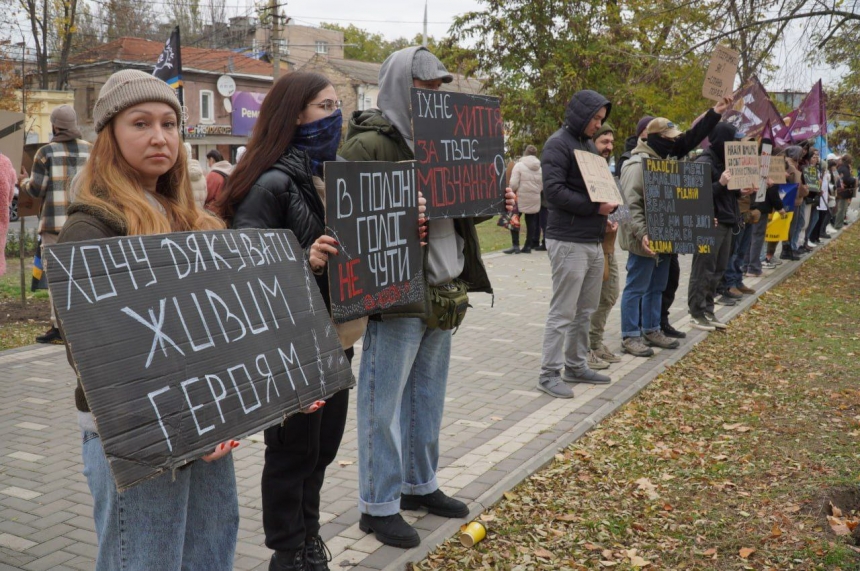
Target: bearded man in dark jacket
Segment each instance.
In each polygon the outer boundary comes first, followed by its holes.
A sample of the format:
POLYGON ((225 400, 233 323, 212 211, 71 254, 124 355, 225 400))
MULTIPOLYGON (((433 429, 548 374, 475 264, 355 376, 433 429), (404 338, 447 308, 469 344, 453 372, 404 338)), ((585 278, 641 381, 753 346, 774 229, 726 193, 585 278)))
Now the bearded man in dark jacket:
POLYGON ((592 138, 611 111, 611 103, 595 91, 583 90, 574 94, 567 107, 564 124, 546 141, 541 158, 544 191, 549 211, 546 239, 552 270, 553 294, 546 325, 538 389, 558 398, 573 398, 573 392, 565 383, 607 384, 611 379, 590 369, 587 362, 589 346, 588 334, 591 315, 598 308, 604 261, 602 243, 607 224, 607 216, 617 208, 618 203, 598 203, 591 200, 574 153, 578 150, 597 154, 592 138))

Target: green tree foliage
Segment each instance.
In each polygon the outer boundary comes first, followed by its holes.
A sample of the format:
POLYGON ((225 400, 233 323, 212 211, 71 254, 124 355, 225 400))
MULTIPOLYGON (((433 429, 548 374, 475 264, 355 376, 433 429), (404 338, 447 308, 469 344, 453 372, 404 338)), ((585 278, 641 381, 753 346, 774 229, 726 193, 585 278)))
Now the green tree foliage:
POLYGON ((352 24, 345 26, 333 23, 322 22, 319 27, 326 29, 338 31, 344 33, 344 58, 349 59, 368 62, 382 63, 388 55, 394 51, 391 44, 381 34, 369 32, 352 24))
POLYGON ((540 145, 561 125, 566 104, 574 92, 581 89, 592 89, 605 95, 614 104, 609 121, 616 127, 619 140, 632 133, 641 115, 665 116, 686 127, 713 103, 700 97, 708 53, 679 57, 693 37, 700 37, 708 22, 708 3, 619 0, 615 2, 600 0, 484 0, 484 10, 468 13, 456 19, 451 31, 454 43, 474 46, 475 75, 485 78, 488 91, 502 98, 503 113, 509 125, 509 141, 515 153, 528 143, 540 145))

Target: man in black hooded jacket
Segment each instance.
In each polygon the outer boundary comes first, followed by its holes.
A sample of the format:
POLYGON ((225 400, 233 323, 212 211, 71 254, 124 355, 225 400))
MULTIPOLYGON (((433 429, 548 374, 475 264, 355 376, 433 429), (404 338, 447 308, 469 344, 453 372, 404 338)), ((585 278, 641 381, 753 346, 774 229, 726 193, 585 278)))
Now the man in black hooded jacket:
POLYGON ((609 114, 612 105, 605 97, 589 89, 575 93, 567 106, 564 124, 546 141, 541 158, 543 185, 549 212, 546 234, 546 243, 552 267, 553 293, 546 324, 538 389, 558 398, 573 398, 573 392, 565 383, 608 384, 611 378, 595 372, 587 366, 590 318, 598 307, 603 273, 604 260, 602 243, 607 224, 607 217, 619 204, 592 202, 575 156, 577 150, 597 154, 592 138, 609 114))

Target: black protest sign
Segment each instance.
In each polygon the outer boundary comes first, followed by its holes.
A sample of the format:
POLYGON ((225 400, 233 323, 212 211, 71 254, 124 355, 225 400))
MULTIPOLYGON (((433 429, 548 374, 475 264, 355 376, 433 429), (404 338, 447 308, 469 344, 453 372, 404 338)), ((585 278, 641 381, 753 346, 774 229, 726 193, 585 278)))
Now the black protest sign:
POLYGON ((646 217, 650 247, 655 253, 678 254, 710 253, 715 245, 714 214, 710 166, 706 164, 664 160, 644 159, 644 186, 646 217))
POLYGON ((817 167, 814 165, 808 165, 803 170, 804 180, 807 185, 809 194, 816 195, 821 192, 821 186, 819 173, 817 167))
POLYGON ((290 231, 228 230, 114 238, 45 247, 50 289, 60 322, 119 490, 190 462, 214 450, 218 443, 255 433, 308 406, 354 384, 353 375, 317 286, 295 237, 290 231))
POLYGON ((427 218, 457 218, 499 214, 505 211, 506 166, 504 158, 504 128, 498 98, 413 88, 411 94, 415 157, 418 162, 417 171, 418 188, 427 199, 427 218))
POLYGON ((422 254, 418 232, 418 201, 415 162, 400 163, 382 162, 327 162, 325 166, 327 230, 338 242, 339 255, 329 258, 328 270, 332 317, 338 323, 377 313, 381 310, 424 300, 424 283, 422 254))

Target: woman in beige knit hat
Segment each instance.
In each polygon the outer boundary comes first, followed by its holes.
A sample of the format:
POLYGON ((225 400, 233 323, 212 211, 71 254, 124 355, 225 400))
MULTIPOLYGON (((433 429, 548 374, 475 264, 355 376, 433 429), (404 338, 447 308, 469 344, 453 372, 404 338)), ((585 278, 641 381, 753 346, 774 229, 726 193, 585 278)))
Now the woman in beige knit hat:
MULTIPOLYGON (((224 228, 224 223, 195 204, 179 132, 180 106, 176 95, 166 83, 140 71, 124 70, 111 76, 102 89, 93 111, 98 137, 78 183, 76 200, 68 210, 69 217, 59 236, 59 243, 123 236, 224 228)), ((79 382, 75 395, 83 443, 84 473, 93 496, 95 526, 98 540, 97 571, 143 571, 193 569, 216 571, 232 571, 239 519, 234 469, 230 452, 239 442, 221 443, 214 452, 180 470, 162 475, 118 493, 87 399, 79 382)))

